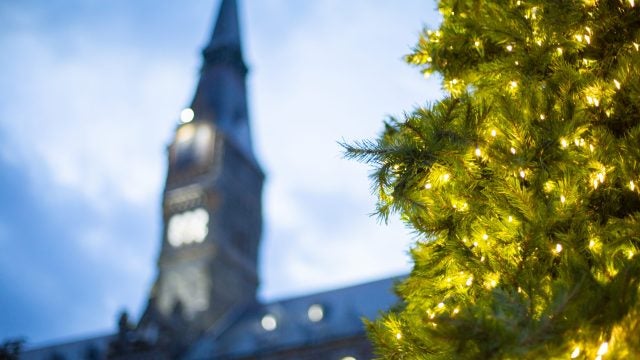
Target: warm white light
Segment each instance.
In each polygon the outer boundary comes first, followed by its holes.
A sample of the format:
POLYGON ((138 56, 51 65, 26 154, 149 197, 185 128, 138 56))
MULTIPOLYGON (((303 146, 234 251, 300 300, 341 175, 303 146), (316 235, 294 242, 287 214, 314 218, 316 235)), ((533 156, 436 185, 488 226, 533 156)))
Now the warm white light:
POLYGON ((565 203, 566 199, 564 195, 561 195, 560 199, 561 203, 565 203))
POLYGON ((436 306, 441 309, 444 308, 445 304, 442 302, 441 302, 436 306))
POLYGON ((497 133, 495 129, 492 129, 491 131, 491 135, 492 137, 496 137, 497 133))
POLYGON ((599 348, 597 352, 597 355, 601 355, 599 356, 606 354, 608 351, 608 342, 603 342, 599 348))
POLYGON ((474 44, 475 47, 477 47, 481 44, 480 43, 479 41, 475 41, 474 44))
POLYGON ((194 116, 194 111, 190 108, 186 108, 180 112, 180 119, 182 123, 187 123, 193 120, 194 116))
POLYGON ((566 139, 562 138, 561 141, 561 145, 564 149, 565 148, 568 146, 568 143, 566 139))
POLYGON ((486 240, 490 237, 486 234, 487 233, 483 234, 482 238, 485 240, 486 240))
POLYGON ((344 356, 346 357, 342 357, 341 360, 356 360, 356 358, 351 356, 344 356))
POLYGON ((510 150, 511 153, 515 155, 516 153, 516 149, 513 147, 511 147, 510 150))
POLYGON ((594 240, 590 240, 589 245, 588 244, 589 248, 591 248, 595 245, 595 241, 594 240))
POLYGON ((633 7, 635 6, 635 1, 633 0, 629 0, 629 2, 632 8, 633 7))
POLYGON ((402 335, 399 331, 396 335, 396 339, 400 340, 402 337, 402 335))
POLYGON ((432 188, 432 184, 431 183, 427 183, 426 185, 425 183, 425 189, 426 189, 428 190, 432 188))
POLYGON ((508 222, 512 222, 513 221, 513 217, 512 216, 508 216, 508 222))
POLYGON ((545 118, 546 118, 544 114, 540 114, 540 120, 545 120, 545 118))
POLYGON ((619 90, 621 89, 621 85, 619 81, 615 79, 613 81, 616 88, 619 90))
POLYGON ((584 35, 584 38, 587 44, 590 44, 590 36, 588 35, 584 35))
POLYGON ((277 322, 276 318, 272 315, 271 314, 267 314, 262 317, 261 321, 261 325, 265 331, 272 331, 276 329, 277 327, 277 322))
POLYGON ((450 179, 450 175, 447 173, 443 175, 443 179, 444 181, 448 181, 450 179))
POLYGON ((466 281, 466 286, 471 286, 473 282, 473 277, 469 277, 466 281))
POLYGON ((554 250, 554 252, 558 253, 562 252, 563 248, 561 244, 557 243, 559 244, 556 244, 556 246, 554 250))
POLYGON ((521 178, 525 178, 525 174, 526 175, 524 170, 521 170, 519 173, 519 174, 521 178))
POLYGON ((515 81, 511 81, 510 84, 511 88, 516 88, 517 86, 517 82, 515 81))
POLYGON ((573 359, 577 358, 580 354, 580 348, 578 347, 576 347, 571 354, 571 358, 573 359))
POLYGON ((559 55, 562 55, 563 53, 563 49, 560 47, 559 47, 556 49, 559 55))
POLYGON ((629 184, 630 189, 633 191, 635 190, 635 185, 633 180, 631 180, 629 184))
POLYGON ((477 247, 478 246, 478 242, 476 241, 474 241, 473 244, 474 247, 477 247))
POLYGON ((459 311, 459 308, 455 308, 453 311, 453 313, 454 315, 459 313, 460 309, 459 311))
POLYGON ((314 322, 318 322, 322 320, 324 316, 324 310, 322 306, 318 304, 312 304, 308 309, 308 310, 307 314, 310 321, 314 322))
POLYGON ((513 50, 513 46, 511 45, 507 45, 506 47, 507 51, 511 52, 513 50))
POLYGON ((475 155, 477 156, 481 156, 481 152, 480 148, 476 148, 475 151, 475 155))

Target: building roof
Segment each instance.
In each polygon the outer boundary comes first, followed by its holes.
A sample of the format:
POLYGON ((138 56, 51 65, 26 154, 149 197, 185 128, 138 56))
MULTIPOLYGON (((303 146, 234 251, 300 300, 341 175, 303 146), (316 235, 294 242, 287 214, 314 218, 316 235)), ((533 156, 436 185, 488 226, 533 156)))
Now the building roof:
POLYGON ((325 292, 312 294, 263 304, 252 305, 239 312, 234 319, 228 319, 226 326, 223 324, 212 329, 193 345, 186 357, 188 359, 199 359, 239 357, 261 354, 302 347, 363 334, 364 333, 363 318, 373 319, 382 311, 388 309, 398 301, 393 292, 393 284, 401 278, 399 276, 325 292))
POLYGON ((28 346, 24 351, 20 353, 20 359, 25 360, 61 359, 70 360, 91 359, 106 353, 109 344, 116 336, 112 334, 106 334, 72 341, 56 343, 56 344, 41 346, 28 346))

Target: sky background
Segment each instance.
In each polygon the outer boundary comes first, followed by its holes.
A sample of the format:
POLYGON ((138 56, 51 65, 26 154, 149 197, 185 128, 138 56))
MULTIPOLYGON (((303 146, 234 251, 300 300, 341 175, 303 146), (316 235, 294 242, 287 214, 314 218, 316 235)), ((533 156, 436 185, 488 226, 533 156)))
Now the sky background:
MULTIPOLYGON (((208 41, 219 0, 166 1, 150 0, 0 0, 0 340, 23 335, 32 344, 103 333, 115 329, 117 312, 126 308, 136 319, 143 309, 156 273, 155 263, 161 240, 161 195, 166 169, 166 147, 173 135, 180 111, 191 101, 198 78, 201 48, 208 41)), ((423 26, 435 27, 439 21, 434 2, 422 0, 249 0, 240 2, 245 58, 250 68, 248 80, 250 117, 257 155, 267 174, 264 201, 265 224, 259 265, 262 279, 259 296, 266 301, 349 285, 406 272, 411 268, 407 251, 414 237, 397 219, 384 226, 368 214, 374 211, 375 199, 370 193, 369 166, 344 159, 338 142, 371 139, 382 130, 382 120, 441 97, 438 79, 423 79, 417 70, 403 63, 402 56, 409 52, 423 26)))

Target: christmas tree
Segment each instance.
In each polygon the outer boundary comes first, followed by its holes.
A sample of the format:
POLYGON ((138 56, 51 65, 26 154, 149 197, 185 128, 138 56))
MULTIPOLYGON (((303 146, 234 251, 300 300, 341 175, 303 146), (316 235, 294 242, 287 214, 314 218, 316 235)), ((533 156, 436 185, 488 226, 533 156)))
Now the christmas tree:
POLYGON ((446 0, 438 4, 443 20, 438 30, 424 32, 407 62, 417 65, 425 75, 437 73, 447 94, 442 100, 386 122, 383 134, 376 140, 346 145, 348 156, 373 164, 372 177, 378 198, 377 211, 383 219, 396 213, 418 234, 411 252, 414 264, 410 275, 396 287, 403 303, 367 326, 380 358, 396 359, 627 359, 640 357, 640 253, 640 10, 633 0, 596 1, 446 0))

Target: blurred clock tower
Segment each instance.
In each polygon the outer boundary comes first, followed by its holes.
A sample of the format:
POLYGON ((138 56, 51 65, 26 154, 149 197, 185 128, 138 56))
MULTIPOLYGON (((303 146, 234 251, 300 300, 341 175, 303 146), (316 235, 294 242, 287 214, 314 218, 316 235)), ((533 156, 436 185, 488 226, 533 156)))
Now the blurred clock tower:
POLYGON ((163 198, 163 231, 161 251, 158 261, 158 274, 150 294, 148 305, 138 326, 138 331, 162 343, 162 337, 170 337, 166 343, 174 343, 176 334, 183 336, 186 343, 224 318, 255 302, 258 283, 257 262, 262 224, 261 198, 264 175, 254 155, 250 131, 245 80, 248 71, 243 59, 237 5, 235 0, 222 0, 211 39, 203 51, 203 63, 197 88, 190 107, 182 111, 175 135, 168 148, 168 171, 163 198))

